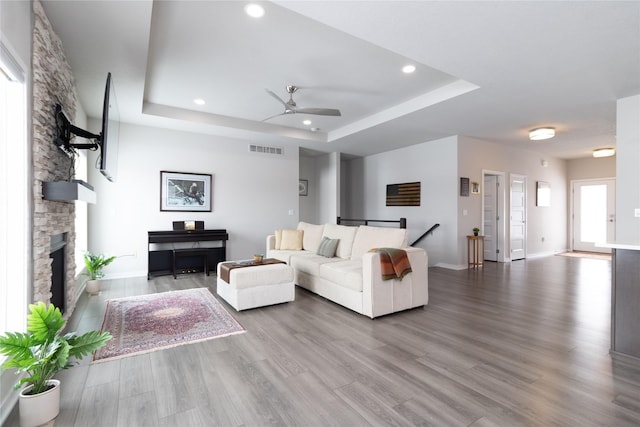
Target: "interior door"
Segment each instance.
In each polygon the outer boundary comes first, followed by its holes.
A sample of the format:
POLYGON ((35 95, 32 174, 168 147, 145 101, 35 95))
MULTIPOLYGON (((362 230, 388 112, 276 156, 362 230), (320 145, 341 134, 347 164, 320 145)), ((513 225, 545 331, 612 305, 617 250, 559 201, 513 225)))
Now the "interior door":
POLYGON ((483 231, 485 243, 484 258, 487 261, 497 261, 498 243, 498 177, 495 175, 484 175, 483 207, 484 209, 483 231))
POLYGON ((573 250, 610 253, 611 249, 596 247, 596 244, 615 240, 615 178, 597 180, 575 181, 572 188, 573 198, 573 250))
POLYGON ((526 258, 526 195, 527 197, 526 188, 527 181, 524 175, 511 174, 510 179, 510 257, 512 261, 526 258))

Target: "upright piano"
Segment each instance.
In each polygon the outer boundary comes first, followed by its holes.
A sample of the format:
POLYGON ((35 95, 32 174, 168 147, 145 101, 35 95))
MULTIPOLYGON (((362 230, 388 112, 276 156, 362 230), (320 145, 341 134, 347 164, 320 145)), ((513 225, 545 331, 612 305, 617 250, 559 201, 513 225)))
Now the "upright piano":
POLYGON ((180 273, 212 270, 216 271, 217 264, 226 260, 226 243, 228 236, 226 229, 198 229, 196 230, 182 230, 148 231, 148 280, 156 276, 173 274, 180 273), (202 251, 206 253, 205 257, 206 267, 203 263, 202 251), (181 253, 180 258, 175 258, 175 250, 181 253), (190 257, 188 249, 194 249, 194 255, 190 257))

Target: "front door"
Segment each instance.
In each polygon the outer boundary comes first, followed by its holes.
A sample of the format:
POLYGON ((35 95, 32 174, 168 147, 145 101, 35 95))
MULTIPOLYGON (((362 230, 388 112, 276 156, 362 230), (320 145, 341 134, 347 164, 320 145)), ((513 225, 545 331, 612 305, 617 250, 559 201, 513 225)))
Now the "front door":
POLYGON ((599 243, 612 242, 615 238, 615 178, 597 180, 577 181, 573 182, 573 250, 611 253, 610 249, 595 246, 599 243))

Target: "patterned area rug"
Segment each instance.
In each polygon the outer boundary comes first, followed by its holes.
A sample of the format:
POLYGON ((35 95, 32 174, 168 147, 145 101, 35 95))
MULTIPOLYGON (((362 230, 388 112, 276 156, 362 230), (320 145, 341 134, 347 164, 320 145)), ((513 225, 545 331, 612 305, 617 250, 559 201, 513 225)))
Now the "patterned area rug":
POLYGON ((108 331, 114 336, 105 346, 95 352, 93 361, 99 361, 124 357, 176 346, 242 333, 246 330, 228 313, 207 288, 192 289, 108 300, 102 327, 102 331, 108 331))

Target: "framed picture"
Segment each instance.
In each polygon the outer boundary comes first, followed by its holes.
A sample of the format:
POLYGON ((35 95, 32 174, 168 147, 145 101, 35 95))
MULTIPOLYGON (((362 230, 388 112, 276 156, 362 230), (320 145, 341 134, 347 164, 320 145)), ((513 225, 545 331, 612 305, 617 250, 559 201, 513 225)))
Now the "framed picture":
POLYGON ((307 196, 308 194, 308 180, 304 179, 300 179, 299 182, 299 196, 307 196))
POLYGON ((537 206, 541 207, 550 206, 551 197, 550 194, 550 185, 548 182, 538 181, 537 184, 536 198, 537 206))
POLYGON ((167 211, 206 212, 211 212, 212 188, 212 175, 208 174, 185 173, 180 172, 160 171, 161 182, 160 201, 160 211, 167 211))
POLYGON ((471 193, 474 194, 480 194, 480 184, 477 182, 471 182, 471 193))
POLYGON ((461 177, 460 180, 460 196, 464 197, 468 197, 469 195, 470 183, 470 179, 467 177, 461 177))

